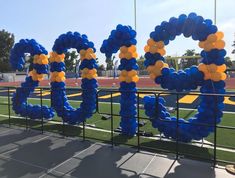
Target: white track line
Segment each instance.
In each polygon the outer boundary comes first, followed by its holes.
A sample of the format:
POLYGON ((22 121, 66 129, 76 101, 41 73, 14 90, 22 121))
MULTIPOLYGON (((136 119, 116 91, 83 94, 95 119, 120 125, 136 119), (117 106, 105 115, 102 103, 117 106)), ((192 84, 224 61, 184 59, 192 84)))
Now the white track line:
MULTIPOLYGON (((10 153, 19 149, 18 147, 5 152, 6 152, 0 153, 0 155, 4 155, 10 153)), ((39 139, 38 139, 32 142, 32 143, 36 143, 51 136, 46 136, 39 139)), ((22 145, 23 147, 25 144, 22 145)), ((27 144, 27 143, 26 144, 27 144)), ((28 143, 29 144, 29 143, 28 143)), ((20 145, 21 146, 21 145, 20 145)))
POLYGON ((89 149, 95 146, 97 144, 95 143, 93 144, 87 148, 81 151, 75 155, 70 158, 66 160, 54 167, 50 169, 44 174, 39 177, 40 178, 47 176, 47 174, 52 172, 53 171, 57 168, 71 160, 73 158, 83 153, 89 149))
POLYGON ((16 148, 9 150, 0 154, 0 155, 4 155, 10 153, 19 149, 20 148, 16 148))
POLYGON ((154 155, 147 165, 144 169, 140 174, 139 176, 140 178, 142 174, 144 174, 147 169, 154 160, 155 159, 157 154, 154 154, 154 155))
MULTIPOLYGON (((13 130, 11 129, 8 130, 0 132, 0 136, 5 134, 6 133, 10 132, 11 131, 13 130)), ((4 117, 4 116, 3 115, 3 117, 4 117)))
POLYGON ((51 136, 46 136, 41 138, 40 138, 32 142, 33 143, 38 143, 38 142, 47 138, 51 136))
MULTIPOLYGON (((41 169, 45 171, 48 171, 49 169, 38 165, 34 164, 24 161, 12 158, 8 156, 3 155, 6 153, 2 154, 0 154, 0 157, 6 159, 12 160, 25 165, 41 169)), ((67 174, 59 171, 54 170, 54 172, 59 174, 63 176, 67 176, 72 177, 74 176, 67 175, 65 175, 67 174)))
POLYGON ((20 160, 12 158, 8 156, 6 156, 2 154, 0 154, 0 157, 7 159, 13 160, 20 163, 30 166, 42 169, 46 171, 47 169, 41 166, 30 163, 20 160))

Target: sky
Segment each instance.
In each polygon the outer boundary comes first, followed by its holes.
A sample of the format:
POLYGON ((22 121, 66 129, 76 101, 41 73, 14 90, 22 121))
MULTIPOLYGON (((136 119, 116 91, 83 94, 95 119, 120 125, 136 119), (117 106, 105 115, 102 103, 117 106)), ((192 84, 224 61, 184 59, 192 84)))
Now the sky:
MULTIPOLYGON (((134 0, 50 0, 0 0, 1 11, 0 12, 0 29, 4 29, 15 34, 15 43, 22 39, 34 39, 42 45, 50 52, 54 42, 59 35, 69 31, 82 33, 87 35, 89 40, 94 42, 99 60, 99 64, 103 64, 105 60, 105 56, 99 52, 101 46, 104 39, 107 39, 110 33, 118 24, 129 25, 134 28, 134 0)), ((194 12, 202 16, 206 19, 214 19, 214 0, 136 0, 137 8, 137 48, 139 55, 144 55, 143 49, 150 34, 154 29, 156 25, 158 25, 163 21, 167 21, 172 17, 177 17, 181 14, 188 14, 194 12)), ((217 0, 217 26, 219 30, 224 32, 226 45, 227 54, 235 61, 235 55, 231 54, 232 50, 232 44, 235 39, 235 15, 234 10, 235 4, 235 0, 217 0)), ((198 42, 194 41, 190 38, 184 38, 182 34, 174 40, 166 47, 167 55, 176 56, 182 56, 187 49, 196 49, 196 53, 202 51, 198 47, 198 42)))

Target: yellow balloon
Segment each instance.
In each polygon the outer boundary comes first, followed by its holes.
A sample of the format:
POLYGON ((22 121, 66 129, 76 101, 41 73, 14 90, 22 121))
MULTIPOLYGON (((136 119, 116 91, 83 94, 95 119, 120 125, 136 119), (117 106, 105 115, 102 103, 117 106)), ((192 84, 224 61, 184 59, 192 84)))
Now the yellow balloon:
POLYGON ((144 50, 146 53, 149 52, 150 48, 149 44, 148 46, 147 44, 144 48, 144 50))
POLYGON ((216 73, 211 73, 211 79, 214 81, 220 81, 222 78, 222 73, 218 72, 214 72, 216 73))
POLYGON ((120 50, 122 53, 126 53, 128 50, 129 49, 125 46, 122 46, 120 49, 120 50))
POLYGON ((131 59, 132 57, 132 53, 131 52, 127 52, 126 54, 125 52, 125 58, 127 59, 131 59))
POLYGON ((89 79, 89 80, 93 78, 93 76, 92 75, 88 75, 85 77, 89 79))
POLYGON ((214 48, 214 45, 211 43, 208 42, 204 44, 204 49, 205 51, 209 51, 214 48))
POLYGON ((125 58, 125 57, 124 53, 120 52, 122 53, 119 53, 119 57, 120 59, 125 58))
POLYGON ((86 52, 89 53, 94 53, 94 52, 92 48, 88 48, 86 52))
POLYGON ((217 70, 219 72, 224 72, 226 69, 226 65, 224 64, 219 66, 218 65, 217 70))
POLYGON ((208 80, 211 79, 211 74, 209 73, 204 73, 204 80, 208 80))
POLYGON ((205 64, 201 63, 198 65, 199 72, 200 71, 206 71, 207 69, 205 64))
POLYGON ((87 75, 82 73, 81 77, 84 78, 86 78, 87 75))
POLYGON ((133 75, 132 81, 136 83, 139 81, 139 78, 136 74, 134 77, 133 75))
POLYGON ((209 64, 211 65, 207 65, 207 70, 208 68, 209 72, 213 73, 217 71, 217 65, 215 64, 209 64))
POLYGON ((151 37, 149 40, 148 38, 147 44, 150 46, 156 45, 154 44, 156 43, 151 37))
POLYGON ((163 68, 169 68, 169 65, 166 63, 165 62, 163 68))
POLYGON ((65 76, 65 72, 62 71, 58 73, 59 78, 60 77, 64 77, 65 76))
POLYGON ((58 72, 52 72, 52 76, 53 75, 56 77, 58 74, 58 72))
POLYGON ((147 71, 150 73, 154 71, 155 67, 154 65, 150 65, 147 67, 147 71))
POLYGON ((160 41, 156 43, 157 48, 161 49, 164 48, 164 42, 162 41, 160 41))
POLYGON ((159 69, 163 67, 164 66, 164 62, 160 60, 158 60, 157 62, 156 60, 155 66, 159 69))
POLYGON ((159 48, 157 52, 162 56, 164 56, 166 53, 165 49, 163 48, 160 49, 159 48))
POLYGON ((218 49, 223 49, 225 46, 225 42, 223 40, 219 40, 215 42, 215 47, 218 49))
POLYGON ((155 54, 157 52, 158 48, 155 46, 150 46, 149 51, 150 53, 155 54))
POLYGON ((86 52, 87 51, 83 49, 79 51, 79 52, 81 56, 85 56, 86 52))
POLYGON ((94 53, 91 54, 92 59, 96 59, 96 54, 94 53))
POLYGON ((133 76, 137 75, 137 72, 134 70, 132 70, 128 72, 128 76, 132 77, 133 76))
POLYGON ((215 34, 211 34, 207 37, 207 41, 211 43, 215 42, 217 39, 217 35, 215 34))
POLYGON ((204 43, 204 41, 200 41, 198 45, 199 45, 200 48, 204 48, 205 41, 204 43))
POLYGON ((152 73, 149 75, 152 80, 155 80, 156 76, 154 73, 152 73))
POLYGON ((224 33, 219 31, 220 32, 216 32, 217 39, 220 40, 224 37, 224 33))
POLYGON ((227 76, 225 73, 221 73, 221 80, 226 80, 227 76))
POLYGON ((92 69, 92 75, 97 75, 97 70, 96 69, 92 69))
POLYGON ((135 52, 132 54, 133 58, 137 58, 138 56, 139 55, 135 52))
POLYGON ((161 70, 159 69, 155 69, 152 73, 156 75, 154 76, 160 76, 161 74, 161 70))
POLYGON ((51 75, 50 79, 51 81, 55 81, 55 77, 51 75))
POLYGON ((128 83, 132 82, 132 77, 127 76, 126 79, 127 84, 128 83))
POLYGON ((129 73, 125 70, 122 70, 121 73, 122 76, 126 77, 128 74, 129 73))
POLYGON ((128 49, 128 51, 134 53, 136 50, 136 46, 135 45, 131 45, 128 49))
POLYGON ((120 82, 125 81, 125 77, 120 75, 119 77, 119 81, 122 81, 120 82))
POLYGON ((48 65, 48 59, 47 58, 42 60, 42 64, 46 65, 47 63, 48 65))

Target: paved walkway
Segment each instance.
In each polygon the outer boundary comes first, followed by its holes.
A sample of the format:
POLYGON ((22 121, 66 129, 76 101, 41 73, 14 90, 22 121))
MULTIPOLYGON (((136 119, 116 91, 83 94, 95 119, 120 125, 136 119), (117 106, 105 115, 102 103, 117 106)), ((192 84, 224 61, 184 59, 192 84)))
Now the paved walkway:
POLYGON ((234 177, 226 172, 223 168, 217 168, 213 169, 210 164, 202 162, 185 159, 181 159, 177 161, 173 157, 147 152, 141 152, 137 153, 134 149, 119 146, 112 148, 108 145, 104 144, 91 142, 87 141, 83 142, 76 138, 65 138, 61 136, 50 133, 41 134, 40 132, 34 131, 27 131, 17 128, 7 128, 0 125, 0 178, 39 177, 68 177, 91 178, 126 178, 128 177, 135 178, 139 177, 144 178, 160 178, 164 177, 169 178, 230 178, 234 177))

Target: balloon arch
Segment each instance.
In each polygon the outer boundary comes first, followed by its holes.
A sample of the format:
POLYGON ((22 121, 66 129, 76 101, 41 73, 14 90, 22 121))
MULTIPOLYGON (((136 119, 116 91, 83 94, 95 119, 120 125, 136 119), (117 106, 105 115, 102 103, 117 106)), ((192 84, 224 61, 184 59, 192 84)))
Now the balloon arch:
MULTIPOLYGON (((94 43, 88 40, 88 37, 77 32, 69 32, 59 36, 55 41, 52 51, 49 55, 45 48, 39 44, 34 40, 23 39, 16 43, 11 51, 10 61, 13 68, 19 70, 23 69, 25 63, 24 54, 29 53, 33 58, 33 68, 29 74, 13 96, 13 109, 16 114, 33 119, 45 118, 46 119, 52 119, 56 112, 58 116, 62 118, 64 122, 71 124, 77 124, 91 117, 96 107, 96 96, 98 85, 97 78, 97 67, 94 43), (65 52, 71 48, 75 48, 80 55, 81 60, 80 69, 82 73, 82 102, 79 108, 74 108, 70 105, 66 96, 65 87, 65 62, 64 64, 65 52), (50 64, 51 82, 51 107, 28 104, 27 99, 39 84, 45 74, 49 73, 49 66, 50 64)), ((191 13, 187 16, 183 14, 177 18, 173 17, 157 26, 154 31, 150 33, 150 37, 144 49, 146 53, 144 63, 151 78, 164 89, 180 91, 189 91, 200 86, 200 93, 212 93, 225 94, 225 84, 224 80, 226 79, 224 59, 226 52, 224 49, 223 33, 218 31, 216 26, 212 24, 212 21, 204 18, 194 13, 191 13), (171 41, 182 34, 187 38, 191 36, 193 40, 199 41, 199 47, 203 49, 201 52, 202 60, 198 66, 193 66, 184 70, 177 71, 169 67, 164 58, 166 52, 164 48, 171 41)), ((136 32, 129 26, 117 25, 116 29, 112 30, 108 38, 104 40, 100 50, 106 57, 110 57, 119 51, 120 64, 118 68, 121 72, 119 77, 121 98, 120 99, 120 110, 121 120, 120 124, 123 134, 132 136, 136 134, 137 123, 136 118, 137 110, 136 112, 137 97, 135 92, 137 91, 136 84, 139 79, 137 74, 138 68, 136 59, 138 56, 136 50, 136 32)), ((176 128, 176 118, 171 116, 164 105, 164 99, 160 97, 156 102, 155 98, 147 95, 144 99, 144 106, 146 115, 149 116, 153 127, 156 128, 168 138, 176 139, 176 129, 178 129, 178 137, 180 141, 189 142, 193 139, 198 140, 208 136, 215 129, 211 126, 216 118, 216 123, 221 122, 224 96, 202 96, 198 111, 193 117, 187 120, 179 119, 178 128, 176 128), (158 111, 156 115, 156 105, 158 111)))

